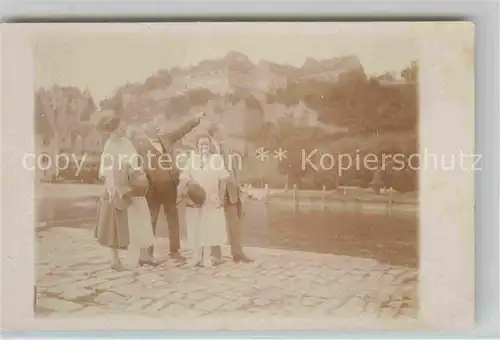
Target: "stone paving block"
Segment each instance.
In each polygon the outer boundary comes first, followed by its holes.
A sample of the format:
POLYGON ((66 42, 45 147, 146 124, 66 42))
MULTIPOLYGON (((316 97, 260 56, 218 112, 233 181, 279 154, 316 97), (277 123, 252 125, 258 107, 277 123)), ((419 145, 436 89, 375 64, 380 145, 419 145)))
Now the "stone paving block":
POLYGON ((395 309, 390 307, 383 307, 380 312, 379 317, 382 318, 395 318, 398 313, 399 312, 395 309))
POLYGON ((85 300, 95 294, 95 291, 90 289, 83 288, 71 286, 64 286, 64 292, 60 296, 66 300, 85 300))
POLYGON ((418 281, 418 272, 416 271, 411 270, 407 270, 400 275, 395 278, 394 283, 396 284, 413 283, 418 281))
POLYGON ((250 298, 246 297, 240 297, 233 301, 226 304, 222 306, 222 309, 228 311, 233 311, 237 310, 242 309, 246 306, 251 302, 250 298))
POLYGON ((91 287, 95 288, 93 289, 103 290, 107 290, 111 289, 115 287, 119 287, 122 286, 127 285, 132 281, 128 278, 121 278, 123 279, 112 280, 106 281, 104 280, 100 283, 91 287))
POLYGON ((330 281, 336 281, 347 273, 348 272, 343 269, 331 269, 327 271, 324 271, 321 275, 321 277, 323 277, 329 280, 330 281))
POLYGON ((111 292, 104 292, 95 297, 94 301, 102 305, 120 304, 126 301, 127 300, 123 297, 115 293, 111 292))
POLYGON ((144 310, 149 313, 152 312, 157 312, 165 308, 170 304, 168 301, 162 300, 157 300, 150 305, 145 308, 144 310))
POLYGON ((378 290, 377 290, 375 294, 378 300, 381 301, 390 301, 392 295, 396 293, 397 289, 397 286, 380 286, 382 287, 378 290))
POLYGON ((57 312, 71 312, 82 308, 84 307, 80 304, 60 299, 52 298, 42 298, 37 301, 37 305, 38 307, 46 309, 57 312))
POLYGON ((226 291, 230 289, 227 285, 223 283, 220 283, 218 284, 207 286, 205 290, 208 294, 213 295, 217 295, 222 292, 226 291))
POLYGON ((339 277, 337 281, 336 280, 337 284, 348 285, 346 286, 354 285, 358 284, 362 279, 362 277, 348 274, 347 274, 339 277))
POLYGON ((291 315, 300 314, 304 312, 302 311, 309 310, 313 307, 309 307, 303 306, 302 301, 302 297, 300 296, 289 296, 282 300, 282 309, 286 314, 291 315))
POLYGON ((290 287, 292 290, 296 290, 306 292, 310 291, 313 284, 312 282, 308 280, 304 280, 300 278, 298 278, 298 279, 291 283, 290 287))
POLYGON ((266 306, 272 304, 272 301, 267 299, 264 299, 258 298, 253 300, 253 305, 258 306, 266 306))
MULTIPOLYGON (((196 318, 206 313, 203 311, 190 308, 184 308, 181 310, 177 310, 177 311, 181 317, 186 318, 196 318)), ((219 316, 218 313, 217 316, 219 316)))
POLYGON ((60 295, 64 293, 66 289, 66 286, 64 285, 60 285, 58 286, 54 286, 44 287, 42 286, 38 289, 46 294, 55 295, 60 295))
POLYGON ((103 283, 103 280, 100 278, 89 278, 91 279, 86 279, 82 281, 77 282, 75 285, 82 288, 86 288, 90 287, 103 283))
POLYGON ((156 273, 146 273, 148 274, 143 274, 137 277, 138 281, 148 283, 152 283, 158 281, 162 281, 162 278, 156 273))
POLYGON ((291 270, 287 271, 285 274, 289 275, 287 276, 292 276, 294 277, 300 275, 303 271, 307 269, 308 268, 302 265, 297 265, 296 267, 291 270))
POLYGON ((99 278, 103 279, 104 280, 114 280, 122 278, 127 278, 131 279, 133 277, 133 273, 128 271, 119 272, 113 271, 109 271, 101 273, 100 272, 99 278))
POLYGON ((329 299, 324 302, 318 305, 311 310, 311 314, 314 315, 325 315, 332 311, 337 309, 342 306, 342 304, 345 302, 341 299, 329 299))
POLYGON ((315 286, 313 288, 308 291, 307 290, 307 295, 314 297, 319 298, 327 299, 332 297, 335 295, 334 288, 336 286, 331 287, 327 286, 323 286, 319 287, 315 286))
POLYGON ((324 299, 316 297, 311 296, 307 296, 302 298, 302 305, 308 307, 312 307, 317 306, 325 301, 324 299))
POLYGON ((413 318, 417 318, 418 316, 418 309, 414 308, 412 308, 404 307, 400 309, 399 314, 402 315, 407 316, 413 318))
POLYGON ((382 271, 372 271, 366 279, 369 282, 376 282, 378 283, 384 275, 384 272, 382 271))
POLYGON ((405 269, 403 268, 391 268, 387 270, 387 274, 389 274, 393 276, 393 277, 397 277, 401 275, 405 272, 405 269))
POLYGON ((149 298, 144 298, 146 299, 137 299, 139 300, 134 299, 132 303, 130 303, 126 309, 126 311, 140 311, 144 309, 148 306, 153 303, 153 300, 149 298))
POLYGON ((182 298, 186 295, 178 292, 174 292, 170 294, 169 293, 169 297, 174 300, 177 300, 182 298))
POLYGON ((395 276, 391 274, 385 273, 380 279, 381 283, 384 284, 392 284, 395 280, 395 276))
MULTIPOLYGON (((167 316, 178 317, 186 317, 189 313, 193 313, 191 311, 192 309, 187 308, 181 305, 174 303, 167 306, 160 311, 160 315, 164 316, 169 315, 167 316)), ((205 312, 200 310, 196 312, 200 313, 197 315, 200 315, 205 312)))
POLYGON ((397 287, 396 292, 397 295, 402 297, 403 298, 412 298, 417 296, 418 295, 417 286, 414 284, 407 284, 394 285, 397 287))
POLYGON ((187 296, 182 298, 178 299, 175 302, 175 303, 187 308, 194 308, 192 307, 200 301, 196 301, 188 300, 187 296))
POLYGON ((302 273, 304 275, 311 275, 313 277, 320 274, 322 270, 319 266, 312 266, 310 267, 305 269, 302 273))
POLYGON ((341 306, 338 308, 334 310, 334 314, 336 315, 348 317, 353 317, 358 316, 365 311, 365 307, 366 303, 361 299, 356 297, 350 299, 341 306))
MULTIPOLYGON (((205 299, 210 296, 207 291, 195 291, 195 292, 188 294, 187 293, 186 299, 193 302, 197 302, 202 300, 205 299)), ((226 292, 226 295, 222 293, 218 295, 224 298, 230 299, 231 298, 225 296, 228 295, 235 294, 234 292, 226 292)))
POLYGON ((215 296, 200 302, 194 305, 193 309, 201 310, 207 312, 211 312, 225 304, 231 302, 219 296, 215 296))
MULTIPOLYGON (((227 289, 223 291, 218 293, 217 295, 228 300, 235 300, 242 296, 242 293, 238 291, 231 289, 227 289)), ((197 292, 193 293, 196 294, 196 293, 197 292)))
POLYGON ((399 314, 401 309, 403 306, 403 302, 401 301, 390 301, 387 305, 395 310, 395 315, 399 314))
POLYGON ((109 313, 109 309, 95 306, 87 306, 82 309, 77 311, 73 313, 73 315, 78 316, 87 316, 92 317, 96 315, 104 314, 108 314, 109 313))
POLYGON ((288 261, 284 262, 281 266, 281 268, 286 269, 284 270, 289 270, 295 267, 296 265, 297 264, 293 261, 288 261))
POLYGON ((134 283, 132 283, 128 282, 130 283, 124 285, 112 287, 108 289, 110 292, 114 292, 120 295, 128 296, 132 296, 136 295, 138 291, 141 291, 141 288, 137 287, 139 286, 134 283))
POLYGON ((354 286, 348 285, 335 282, 335 283, 331 284, 327 286, 328 288, 331 292, 329 297, 331 298, 342 299, 354 294, 355 292, 360 291, 354 286))
POLYGON ((40 278, 37 279, 37 285, 44 287, 58 286, 70 283, 77 282, 79 278, 77 277, 64 277, 53 275, 52 275, 40 278))
POLYGON ((367 314, 372 314, 376 316, 378 316, 380 312, 382 305, 381 307, 381 302, 373 301, 371 301, 367 303, 365 307, 365 311, 363 311, 367 314))

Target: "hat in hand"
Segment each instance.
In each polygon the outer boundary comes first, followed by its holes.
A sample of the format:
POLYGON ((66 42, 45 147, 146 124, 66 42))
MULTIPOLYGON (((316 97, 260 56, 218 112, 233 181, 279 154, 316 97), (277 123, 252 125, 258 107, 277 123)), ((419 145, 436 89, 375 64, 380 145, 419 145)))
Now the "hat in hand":
POLYGON ((206 193, 204 189, 197 183, 193 181, 191 181, 188 185, 187 192, 188 198, 195 204, 200 206, 204 204, 206 200, 206 193))

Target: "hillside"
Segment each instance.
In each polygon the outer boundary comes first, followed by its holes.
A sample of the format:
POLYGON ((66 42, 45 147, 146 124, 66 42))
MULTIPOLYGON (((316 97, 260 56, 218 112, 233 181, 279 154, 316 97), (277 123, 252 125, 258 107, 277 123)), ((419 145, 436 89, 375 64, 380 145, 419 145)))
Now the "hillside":
POLYGON ((345 128, 354 133, 380 133, 389 131, 408 130, 414 129, 417 121, 417 87, 413 78, 415 64, 400 72, 403 77, 392 79, 388 72, 377 78, 368 79, 359 60, 354 56, 341 57, 324 60, 307 59, 301 67, 296 67, 263 61, 255 64, 243 54, 236 52, 230 52, 223 58, 203 61, 191 67, 162 70, 147 78, 143 84, 127 84, 118 88, 114 96, 101 102, 100 107, 114 109, 128 121, 138 123, 149 121, 158 115, 165 115, 168 119, 187 115, 193 108, 206 106, 210 102, 215 102, 220 111, 243 100, 248 108, 262 111, 269 104, 277 103, 282 104, 287 108, 295 106, 302 102, 318 114, 318 121, 326 127, 331 126, 345 128), (257 81, 266 75, 278 79, 286 79, 281 85, 266 92, 258 91, 249 84, 257 81), (228 80, 231 86, 221 93, 210 83, 203 85, 204 78, 199 81, 201 85, 186 89, 193 78, 197 79, 209 72, 219 84, 228 80), (235 73, 239 76, 239 81, 231 85, 235 73), (223 72, 223 76, 213 75, 223 72), (247 84, 247 89, 241 86, 247 84), (246 76, 247 82, 242 81, 246 76))
MULTIPOLYGON (((101 101, 99 106, 104 109, 113 109, 130 124, 138 125, 161 116, 171 122, 181 120, 195 111, 205 110, 211 115, 218 115, 247 151, 252 149, 254 145, 271 149, 280 147, 296 153, 301 149, 319 149, 335 153, 343 152, 351 154, 359 150, 368 153, 400 152, 408 154, 419 149, 416 137, 418 117, 418 64, 414 63, 399 72, 386 72, 376 77, 367 77, 361 64, 356 56, 346 56, 323 60, 307 59, 302 66, 297 67, 265 61, 254 63, 246 56, 238 52, 230 52, 222 58, 203 61, 190 67, 159 70, 141 83, 129 83, 117 88, 114 95, 101 101)), ((78 133, 96 107, 89 92, 70 87, 56 87, 49 89, 41 89, 35 94, 37 132, 50 134, 62 130, 78 133)), ((296 157, 291 157, 276 168, 293 183, 325 183, 325 176, 332 180, 329 173, 312 174, 302 169, 296 157)), ((366 182, 371 176, 371 171, 362 170, 349 175, 347 180, 366 182)), ((256 171, 250 171, 249 176, 255 176, 256 171)))

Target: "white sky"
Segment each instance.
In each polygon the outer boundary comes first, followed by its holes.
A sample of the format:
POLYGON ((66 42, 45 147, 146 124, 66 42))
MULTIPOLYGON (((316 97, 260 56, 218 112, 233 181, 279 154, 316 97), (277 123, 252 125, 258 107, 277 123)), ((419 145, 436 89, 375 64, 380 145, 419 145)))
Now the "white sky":
POLYGON ((294 23, 279 24, 273 23, 245 24, 220 24, 194 23, 190 24, 156 24, 152 26, 143 24, 128 25, 129 30, 121 30, 119 24, 104 26, 100 23, 100 28, 71 30, 59 29, 48 34, 42 31, 35 41, 36 86, 73 85, 83 89, 87 86, 97 102, 108 96, 112 96, 115 89, 127 82, 141 82, 161 68, 193 65, 204 59, 223 57, 230 50, 244 53, 255 63, 261 59, 298 66, 302 65, 306 58, 324 59, 351 54, 357 54, 367 74, 378 74, 386 71, 401 70, 418 57, 418 45, 414 34, 417 23, 351 23, 347 24, 321 23, 300 24, 294 23))

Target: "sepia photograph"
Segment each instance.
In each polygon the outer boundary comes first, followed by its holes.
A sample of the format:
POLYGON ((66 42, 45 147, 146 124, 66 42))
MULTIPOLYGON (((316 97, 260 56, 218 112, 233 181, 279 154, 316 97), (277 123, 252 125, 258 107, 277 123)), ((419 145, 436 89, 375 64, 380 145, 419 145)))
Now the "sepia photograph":
MULTIPOLYGON (((32 310, 37 321, 61 318, 143 317, 162 320, 187 319, 191 328, 203 328, 203 320, 267 320, 278 317, 299 320, 361 320, 409 328, 421 321, 421 282, 424 210, 421 175, 429 170, 440 174, 455 167, 471 176, 479 157, 457 149, 451 157, 424 147, 423 124, 439 124, 423 119, 425 82, 431 75, 422 72, 422 27, 427 23, 298 23, 289 31, 290 23, 192 23, 174 24, 130 24, 138 30, 119 30, 120 23, 105 29, 66 29, 62 26, 32 34, 33 82, 33 152, 22 155, 22 166, 31 173, 34 183, 34 273, 32 310)), ((452 128, 435 137, 446 139, 459 131, 452 128)), ((449 63, 449 67, 470 67, 458 59, 449 63)), ((426 51, 438 59, 440 51, 426 51)), ((446 34, 455 34, 451 23, 446 34)), ((472 99, 473 92, 462 95, 472 99)))

